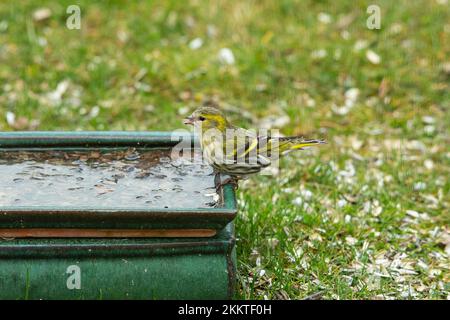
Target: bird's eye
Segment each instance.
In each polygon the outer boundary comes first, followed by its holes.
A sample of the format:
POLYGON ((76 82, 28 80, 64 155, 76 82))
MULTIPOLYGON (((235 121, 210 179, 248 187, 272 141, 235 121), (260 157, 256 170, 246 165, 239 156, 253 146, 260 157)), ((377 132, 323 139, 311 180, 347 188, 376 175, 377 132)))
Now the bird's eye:
POLYGON ((201 117, 200 115, 199 120, 202 121, 206 120, 206 118, 202 116, 201 117))

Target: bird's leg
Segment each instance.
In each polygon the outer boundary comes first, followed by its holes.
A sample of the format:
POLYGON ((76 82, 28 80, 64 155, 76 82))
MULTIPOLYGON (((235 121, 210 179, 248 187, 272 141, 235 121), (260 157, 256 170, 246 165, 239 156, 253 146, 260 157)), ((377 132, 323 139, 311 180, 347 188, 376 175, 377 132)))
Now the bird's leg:
POLYGON ((221 179, 220 172, 218 172, 214 170, 214 173, 215 177, 214 182, 216 186, 220 184, 221 179))
POLYGON ((236 190, 237 188, 238 190, 238 179, 235 177, 227 175, 222 176, 220 173, 217 173, 215 177, 215 181, 216 189, 217 191, 225 185, 228 184, 232 184, 236 190))

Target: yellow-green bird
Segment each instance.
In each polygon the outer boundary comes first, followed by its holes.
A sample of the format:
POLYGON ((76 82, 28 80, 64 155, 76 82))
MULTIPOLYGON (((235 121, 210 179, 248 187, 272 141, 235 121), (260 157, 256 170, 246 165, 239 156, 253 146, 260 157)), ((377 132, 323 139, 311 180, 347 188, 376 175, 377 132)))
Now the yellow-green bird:
POLYGON ((295 150, 301 150, 306 147, 324 144, 324 140, 306 140, 299 136, 289 137, 272 137, 268 135, 257 135, 256 132, 237 127, 231 124, 220 110, 212 107, 200 107, 184 120, 184 124, 193 125, 197 134, 199 135, 200 144, 204 159, 215 169, 215 173, 225 174, 231 177, 219 183, 223 184, 231 182, 237 185, 237 180, 245 177, 250 174, 256 173, 268 166, 279 156, 295 150))

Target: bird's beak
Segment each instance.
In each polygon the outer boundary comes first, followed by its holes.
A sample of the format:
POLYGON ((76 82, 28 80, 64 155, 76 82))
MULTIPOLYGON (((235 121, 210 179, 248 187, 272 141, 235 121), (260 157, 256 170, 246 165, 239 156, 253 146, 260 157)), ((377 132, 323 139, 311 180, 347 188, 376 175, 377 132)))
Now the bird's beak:
POLYGON ((191 116, 186 118, 183 121, 183 123, 186 125, 193 125, 194 123, 194 118, 191 116))

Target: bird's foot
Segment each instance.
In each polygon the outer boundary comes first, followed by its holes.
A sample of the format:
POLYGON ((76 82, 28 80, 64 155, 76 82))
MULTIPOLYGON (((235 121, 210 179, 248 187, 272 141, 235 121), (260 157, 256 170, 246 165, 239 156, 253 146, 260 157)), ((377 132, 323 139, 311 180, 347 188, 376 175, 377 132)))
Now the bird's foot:
POLYGON ((219 191, 224 185, 228 184, 232 184, 235 190, 239 189, 238 188, 238 179, 235 177, 224 175, 223 176, 219 173, 217 173, 215 179, 216 191, 219 191))

